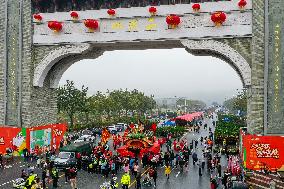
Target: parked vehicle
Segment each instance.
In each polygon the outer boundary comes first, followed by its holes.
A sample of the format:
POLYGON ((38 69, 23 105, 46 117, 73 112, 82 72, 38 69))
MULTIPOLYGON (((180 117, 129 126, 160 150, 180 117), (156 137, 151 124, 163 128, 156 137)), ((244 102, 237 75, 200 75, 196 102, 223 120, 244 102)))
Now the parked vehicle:
POLYGON ((88 155, 92 153, 93 144, 90 142, 86 142, 86 141, 84 142, 80 142, 71 144, 60 148, 60 152, 58 156, 54 159, 54 166, 60 170, 63 170, 68 167, 75 166, 77 165, 76 153, 80 153, 86 155, 88 155))
POLYGON ((82 142, 86 141, 90 141, 91 142, 95 140, 95 137, 91 135, 82 135, 82 136, 75 140, 74 143, 82 142))
POLYGON ((93 135, 97 135, 101 136, 102 132, 102 129, 100 128, 94 128, 92 129, 93 135))
POLYGON ((117 134, 117 127, 114 125, 109 126, 107 127, 110 133, 113 134, 117 134))
POLYGON ((127 130, 127 124, 123 123, 117 123, 116 126, 118 128, 118 132, 119 130, 120 132, 125 130, 126 128, 127 130))
POLYGON ((54 161, 54 165, 57 169, 62 170, 63 170, 68 167, 75 166, 77 165, 77 161, 75 152, 60 152, 57 157, 56 157, 54 161))

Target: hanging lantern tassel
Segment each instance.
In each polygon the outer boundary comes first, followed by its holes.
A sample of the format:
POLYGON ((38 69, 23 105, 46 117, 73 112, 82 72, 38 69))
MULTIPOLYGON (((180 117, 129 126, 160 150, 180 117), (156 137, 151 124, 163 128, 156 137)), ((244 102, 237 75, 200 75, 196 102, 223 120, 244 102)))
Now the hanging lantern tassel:
POLYGON ((78 21, 79 15, 77 12, 73 11, 70 13, 70 17, 71 16, 73 21, 78 21))
POLYGON ((195 13, 198 13, 199 12, 201 7, 200 4, 196 3, 198 4, 193 4, 192 8, 195 13))
POLYGON ((246 5, 247 5, 247 1, 245 0, 240 0, 238 4, 238 5, 240 9, 240 10, 244 10, 246 5))
POLYGON ((97 20, 91 19, 87 19, 84 21, 84 25, 88 28, 89 32, 94 32, 97 28, 98 30, 99 25, 97 20))
POLYGON ((226 14, 223 12, 215 12, 217 13, 213 13, 211 16, 212 23, 213 21, 215 25, 217 27, 223 26, 222 25, 226 20, 226 14))
POLYGON ((181 22, 180 17, 174 14, 172 14, 166 17, 166 21, 168 25, 169 30, 170 29, 174 29, 177 28, 177 27, 180 23, 181 22))
POLYGON ((54 33, 59 33, 62 29, 63 27, 61 22, 55 21, 49 21, 48 23, 48 27, 52 30, 53 30, 54 33))
POLYGON ((41 23, 43 18, 42 17, 40 14, 34 14, 33 17, 37 23, 41 23))
POLYGON ((151 16, 155 16, 157 12, 157 11, 156 7, 150 7, 149 10, 149 14, 150 12, 151 16))
POLYGON ((114 9, 109 9, 107 12, 109 16, 115 16, 116 13, 114 9))

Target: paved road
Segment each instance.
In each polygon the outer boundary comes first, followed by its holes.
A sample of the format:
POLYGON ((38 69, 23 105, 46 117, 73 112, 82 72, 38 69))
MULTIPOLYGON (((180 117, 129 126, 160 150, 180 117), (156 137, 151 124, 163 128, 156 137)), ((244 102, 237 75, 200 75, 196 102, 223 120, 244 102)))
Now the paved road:
MULTIPOLYGON (((188 172, 182 172, 178 169, 173 169, 173 170, 168 181, 164 175, 164 168, 162 167, 158 168, 157 189, 208 189, 210 185, 210 175, 205 168, 202 178, 198 176, 198 166, 193 166, 191 157, 189 163, 190 167, 188 172)), ((12 180, 20 177, 20 173, 21 169, 26 168, 28 163, 18 162, 3 170, 5 171, 0 171, 0 188, 6 188, 4 189, 12 188, 12 180)), ((91 174, 81 170, 78 174, 78 187, 81 189, 99 189, 99 186, 110 179, 103 178, 101 175, 91 174)), ((193 140, 197 140, 201 136, 207 136, 209 131, 201 129, 200 134, 190 132, 185 134, 184 137, 189 141, 193 140)), ((59 188, 65 189, 69 189, 71 185, 65 184, 63 175, 62 173, 59 182, 60 186, 59 188)), ((209 118, 205 120, 209 127, 212 127, 212 122, 209 118)), ((135 187, 134 178, 132 178, 132 183, 130 188, 134 189, 135 187)), ((200 146, 197 150, 198 156, 201 157, 201 149, 200 146)), ((224 168, 226 164, 225 158, 222 158, 222 164, 224 168)), ((122 174, 121 172, 118 176, 118 181, 120 181, 122 174)), ((40 174, 40 170, 36 169, 35 172, 40 174)), ((146 171, 143 169, 142 173, 146 171)))

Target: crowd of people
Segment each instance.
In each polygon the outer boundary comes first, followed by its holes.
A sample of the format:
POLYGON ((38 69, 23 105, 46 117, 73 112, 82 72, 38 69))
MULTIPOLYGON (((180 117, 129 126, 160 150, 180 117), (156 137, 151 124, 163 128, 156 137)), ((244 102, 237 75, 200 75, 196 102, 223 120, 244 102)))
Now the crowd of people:
MULTIPOLYGON (((230 188, 231 184, 230 179, 231 174, 235 176, 239 174, 239 170, 235 171, 238 160, 236 157, 228 156, 228 168, 223 172, 221 162, 221 152, 213 153, 213 128, 208 127, 205 121, 199 119, 194 125, 192 132, 200 135, 199 139, 194 139, 188 142, 186 138, 181 138, 173 139, 169 133, 160 143, 161 147, 159 152, 153 152, 149 151, 142 154, 131 154, 123 156, 119 155, 115 149, 119 148, 123 143, 123 137, 118 134, 113 136, 113 145, 111 148, 108 141, 107 143, 100 142, 94 146, 91 154, 76 153, 77 165, 68 167, 64 169, 65 183, 70 185, 72 189, 77 189, 77 171, 85 171, 91 174, 96 174, 101 176, 105 181, 109 180, 108 184, 102 185, 102 189, 116 189, 120 187, 124 189, 128 189, 131 183, 135 183, 136 189, 141 189, 141 186, 152 186, 156 187, 158 177, 163 176, 156 170, 163 167, 165 179, 171 179, 171 174, 173 169, 177 169, 182 173, 191 171, 189 164, 192 160, 192 165, 198 167, 196 174, 202 177, 206 170, 210 175, 210 179, 211 183, 210 188, 215 189, 220 185, 224 185, 225 188, 230 188), (117 180, 117 175, 123 173, 121 180, 117 180), (203 133, 207 133, 206 136, 202 136, 203 133), (203 128, 206 132, 201 131, 203 128)), ((31 166, 22 170, 21 177, 25 182, 26 189, 45 189, 51 183, 53 188, 57 188, 59 179, 59 170, 54 166, 53 161, 56 156, 56 151, 51 149, 46 149, 45 151, 31 156, 27 150, 24 154, 25 160, 29 162, 32 161, 36 162, 37 168, 41 171, 41 175, 34 174, 35 168, 31 166)), ((69 144, 75 139, 76 134, 68 135, 61 141, 61 146, 69 144)))
POLYGON ((61 0, 32 0, 32 4, 33 10, 34 13, 43 12, 41 13, 48 12, 62 11, 81 10, 86 10, 101 9, 106 8, 104 9, 113 8, 118 8, 123 7, 121 8, 136 7, 144 7, 150 5, 156 6, 159 5, 180 4, 199 3, 206 2, 221 1, 219 0, 114 0, 61 0))

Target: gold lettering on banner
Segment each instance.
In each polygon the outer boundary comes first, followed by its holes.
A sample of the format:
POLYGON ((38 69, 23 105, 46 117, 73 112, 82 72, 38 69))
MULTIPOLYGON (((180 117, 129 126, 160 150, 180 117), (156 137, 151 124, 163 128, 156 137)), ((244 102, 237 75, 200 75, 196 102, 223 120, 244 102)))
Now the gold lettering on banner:
POLYGON ((146 25, 146 30, 156 30, 157 28, 157 24, 153 22, 155 21, 154 18, 148 18, 148 23, 150 23, 146 25))
POLYGON ((123 26, 121 22, 116 22, 112 23, 112 27, 111 25, 112 29, 123 29, 123 26))
POLYGON ((132 31, 137 30, 138 24, 138 20, 136 19, 129 21, 128 28, 129 31, 132 31))
POLYGON ((280 54, 281 50, 281 29, 279 24, 276 24, 275 28, 274 29, 274 63, 273 65, 275 74, 274 72, 275 79, 274 77, 274 112, 279 112, 280 106, 280 102, 279 98, 280 94, 281 76, 280 68, 281 62, 280 54))

